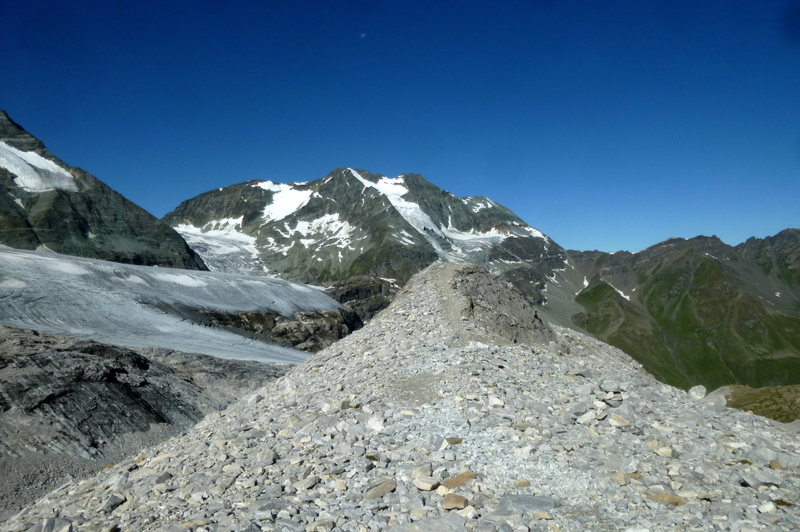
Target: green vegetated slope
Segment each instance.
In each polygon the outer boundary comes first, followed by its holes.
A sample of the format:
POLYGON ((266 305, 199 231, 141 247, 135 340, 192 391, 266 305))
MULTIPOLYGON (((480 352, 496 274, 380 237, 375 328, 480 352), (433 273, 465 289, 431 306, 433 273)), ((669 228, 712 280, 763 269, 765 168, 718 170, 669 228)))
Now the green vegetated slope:
POLYGON ((787 230, 769 239, 752 239, 736 248, 728 246, 715 237, 698 237, 690 240, 672 239, 637 253, 597 254, 586 269, 588 285, 575 298, 587 311, 572 316, 573 323, 630 354, 661 380, 684 389, 700 383, 711 389, 728 384, 741 384, 757 387, 800 383, 800 283, 798 278, 800 230, 787 230))

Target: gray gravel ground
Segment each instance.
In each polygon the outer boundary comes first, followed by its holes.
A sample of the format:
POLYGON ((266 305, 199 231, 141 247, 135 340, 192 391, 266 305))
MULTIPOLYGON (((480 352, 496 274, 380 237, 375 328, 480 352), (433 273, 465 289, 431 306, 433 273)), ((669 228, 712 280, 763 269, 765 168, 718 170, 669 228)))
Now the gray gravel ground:
POLYGON ((779 531, 800 528, 800 442, 796 428, 727 408, 698 388, 687 393, 659 383, 619 350, 570 330, 546 326, 527 313, 519 294, 471 265, 437 264, 414 277, 390 306, 363 329, 320 352, 279 381, 206 418, 185 435, 160 444, 89 479, 64 485, 5 523, 4 531, 83 530, 361 532, 389 529, 399 532, 664 531, 779 531))

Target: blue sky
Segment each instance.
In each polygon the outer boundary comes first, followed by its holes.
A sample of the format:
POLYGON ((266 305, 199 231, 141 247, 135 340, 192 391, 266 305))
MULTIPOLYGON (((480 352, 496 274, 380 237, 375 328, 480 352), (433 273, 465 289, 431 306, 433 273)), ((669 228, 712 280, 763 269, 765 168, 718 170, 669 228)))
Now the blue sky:
POLYGON ((343 165, 391 176, 414 172, 459 196, 485 195, 514 211, 566 248, 637 251, 667 238, 715 234, 731 245, 800 225, 800 2, 796 0, 672 0, 332 1, 25 1, 4 5, 0 38, 0 107, 67 163, 85 169, 160 218, 184 200, 211 189, 253 179, 283 182, 314 180, 343 165))

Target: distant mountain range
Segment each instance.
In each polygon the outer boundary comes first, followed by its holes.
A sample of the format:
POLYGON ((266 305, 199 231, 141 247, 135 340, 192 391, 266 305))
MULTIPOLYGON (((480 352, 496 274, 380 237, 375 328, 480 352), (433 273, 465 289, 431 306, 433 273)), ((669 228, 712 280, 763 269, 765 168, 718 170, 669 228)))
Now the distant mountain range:
POLYGON ((727 384, 738 383, 759 386, 800 383, 800 229, 787 229, 777 235, 763 239, 752 238, 734 247, 726 245, 716 237, 674 238, 637 253, 569 253, 576 267, 584 277, 585 284, 573 299, 585 309, 570 316, 572 322, 597 337, 628 352, 661 380, 683 388, 702 383, 711 389, 727 384))
POLYGON ((714 237, 668 240, 637 253, 566 250, 502 206, 484 197, 459 198, 413 173, 392 178, 343 167, 316 181, 284 184, 267 181, 252 181, 212 190, 180 204, 160 222, 84 172, 64 164, 2 112, 0 128, 0 244, 27 249, 41 249, 131 263, 273 275, 283 279, 331 287, 338 300, 374 313, 414 274, 435 261, 463 261, 480 265, 518 288, 545 319, 589 333, 629 353, 662 381, 684 388, 700 383, 712 389, 726 384, 775 385, 800 383, 800 231, 790 228, 774 236, 729 246, 714 237))

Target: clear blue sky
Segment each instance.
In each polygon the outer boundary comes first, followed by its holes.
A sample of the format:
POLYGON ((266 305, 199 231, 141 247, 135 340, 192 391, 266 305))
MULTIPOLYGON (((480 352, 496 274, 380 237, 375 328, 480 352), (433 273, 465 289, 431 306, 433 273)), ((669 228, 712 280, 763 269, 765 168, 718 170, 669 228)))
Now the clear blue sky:
POLYGON ((0 36, 0 106, 68 164, 80 166, 160 218, 182 201, 211 189, 257 178, 282 182, 314 180, 343 165, 392 176, 413 171, 459 196, 485 195, 510 208, 566 248, 637 251, 672 236, 716 235, 730 244, 800 226, 800 2, 796 0, 589 0, 415 1, 385 0, 265 1, 209 0, 24 1, 4 3, 0 36))

